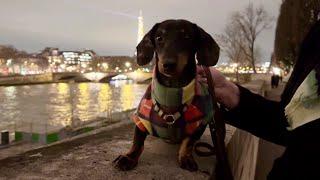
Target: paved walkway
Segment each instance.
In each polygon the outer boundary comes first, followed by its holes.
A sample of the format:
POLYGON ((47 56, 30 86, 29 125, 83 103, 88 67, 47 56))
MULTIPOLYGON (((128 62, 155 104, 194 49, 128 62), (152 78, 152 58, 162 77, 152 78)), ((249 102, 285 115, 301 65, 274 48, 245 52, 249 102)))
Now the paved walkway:
MULTIPOLYGON (((176 155, 178 146, 165 143, 161 140, 153 137, 148 137, 145 145, 145 149, 137 168, 128 172, 121 172, 113 168, 111 161, 121 154, 126 153, 130 147, 133 135, 134 124, 129 124, 109 131, 100 133, 51 147, 33 151, 16 157, 7 159, 0 161, 0 179, 208 179, 210 170, 214 165, 214 157, 199 158, 195 156, 199 166, 199 171, 195 172, 189 172, 178 167, 176 155)), ((209 142, 209 135, 207 131, 202 139, 209 142)))
POLYGON ((267 84, 267 90, 265 94, 265 97, 271 100, 278 101, 280 101, 282 92, 283 92, 285 85, 284 83, 280 83, 278 87, 276 88, 274 88, 272 89, 270 84, 267 84))
MULTIPOLYGON (((257 159, 256 180, 265 180, 267 175, 271 170, 275 159, 276 159, 282 155, 284 151, 285 150, 283 146, 277 145, 262 139, 260 139, 259 144, 259 154, 257 159)), ((274 88, 272 89, 270 84, 267 84, 267 89, 265 93, 265 97, 268 99, 275 101, 280 101, 281 97, 281 95, 285 86, 285 84, 284 83, 280 83, 278 87, 279 88, 274 88)))

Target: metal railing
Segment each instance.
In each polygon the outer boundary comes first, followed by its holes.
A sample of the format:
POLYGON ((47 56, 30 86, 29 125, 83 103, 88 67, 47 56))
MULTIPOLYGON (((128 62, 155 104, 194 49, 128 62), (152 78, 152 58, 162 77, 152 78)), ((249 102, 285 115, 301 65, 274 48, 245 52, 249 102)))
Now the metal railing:
POLYGON ((70 125, 64 126, 55 126, 51 124, 46 123, 21 121, 9 124, 5 126, 0 126, 0 136, 1 142, 0 146, 6 146, 20 142, 38 143, 43 144, 47 144, 58 141, 65 138, 87 132, 96 129, 107 126, 114 123, 118 122, 124 119, 129 118, 130 114, 135 110, 131 109, 121 112, 114 112, 110 110, 104 112, 99 114, 95 119, 83 121, 76 117, 72 118, 70 125))

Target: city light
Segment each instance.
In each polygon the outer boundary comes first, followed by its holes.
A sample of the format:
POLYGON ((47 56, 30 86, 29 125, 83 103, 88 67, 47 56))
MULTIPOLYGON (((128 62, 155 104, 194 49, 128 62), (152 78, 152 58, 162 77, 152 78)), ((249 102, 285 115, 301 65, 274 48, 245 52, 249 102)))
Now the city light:
POLYGON ((88 72, 90 73, 85 73, 84 76, 85 77, 90 80, 93 81, 97 82, 106 76, 106 73, 96 72, 88 72))
POLYGON ((12 64, 12 59, 8 59, 6 65, 9 66, 12 64))
POLYGON ((60 66, 63 70, 64 68, 65 70, 66 66, 65 64, 61 64, 60 66))
POLYGON ((274 67, 272 68, 273 74, 277 75, 281 75, 281 69, 277 67, 274 67))
POLYGON ((102 67, 105 69, 108 69, 108 64, 106 63, 102 63, 102 67))
POLYGON ((126 62, 125 65, 127 68, 131 67, 131 63, 130 62, 126 62))
POLYGON ((46 48, 38 54, 33 54, 26 57, 21 57, 9 59, 0 59, 0 75, 8 75, 17 74, 26 75, 44 73, 51 73, 76 72, 80 73, 93 72, 118 72, 116 73, 130 72, 136 70, 136 66, 132 62, 134 59, 134 57, 124 56, 97 56, 95 52, 91 50, 77 51, 61 51, 57 48, 51 47, 53 48, 46 48), (45 59, 46 63, 43 62, 45 59))

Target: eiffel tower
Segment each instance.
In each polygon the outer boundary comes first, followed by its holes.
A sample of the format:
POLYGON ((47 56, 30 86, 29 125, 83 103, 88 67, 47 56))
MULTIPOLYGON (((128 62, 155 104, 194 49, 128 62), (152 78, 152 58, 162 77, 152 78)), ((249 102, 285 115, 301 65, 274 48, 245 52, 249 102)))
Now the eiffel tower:
POLYGON ((137 44, 139 44, 139 43, 142 39, 144 35, 144 30, 143 19, 142 12, 141 9, 139 14, 138 21, 138 29, 137 40, 137 44))

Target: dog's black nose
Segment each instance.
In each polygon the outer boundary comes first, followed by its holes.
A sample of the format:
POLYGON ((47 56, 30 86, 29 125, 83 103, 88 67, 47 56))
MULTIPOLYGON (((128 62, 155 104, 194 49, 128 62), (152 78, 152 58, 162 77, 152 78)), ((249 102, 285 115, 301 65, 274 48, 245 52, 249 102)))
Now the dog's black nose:
POLYGON ((164 63, 163 66, 164 70, 167 71, 171 71, 175 69, 177 65, 176 63, 164 63))

